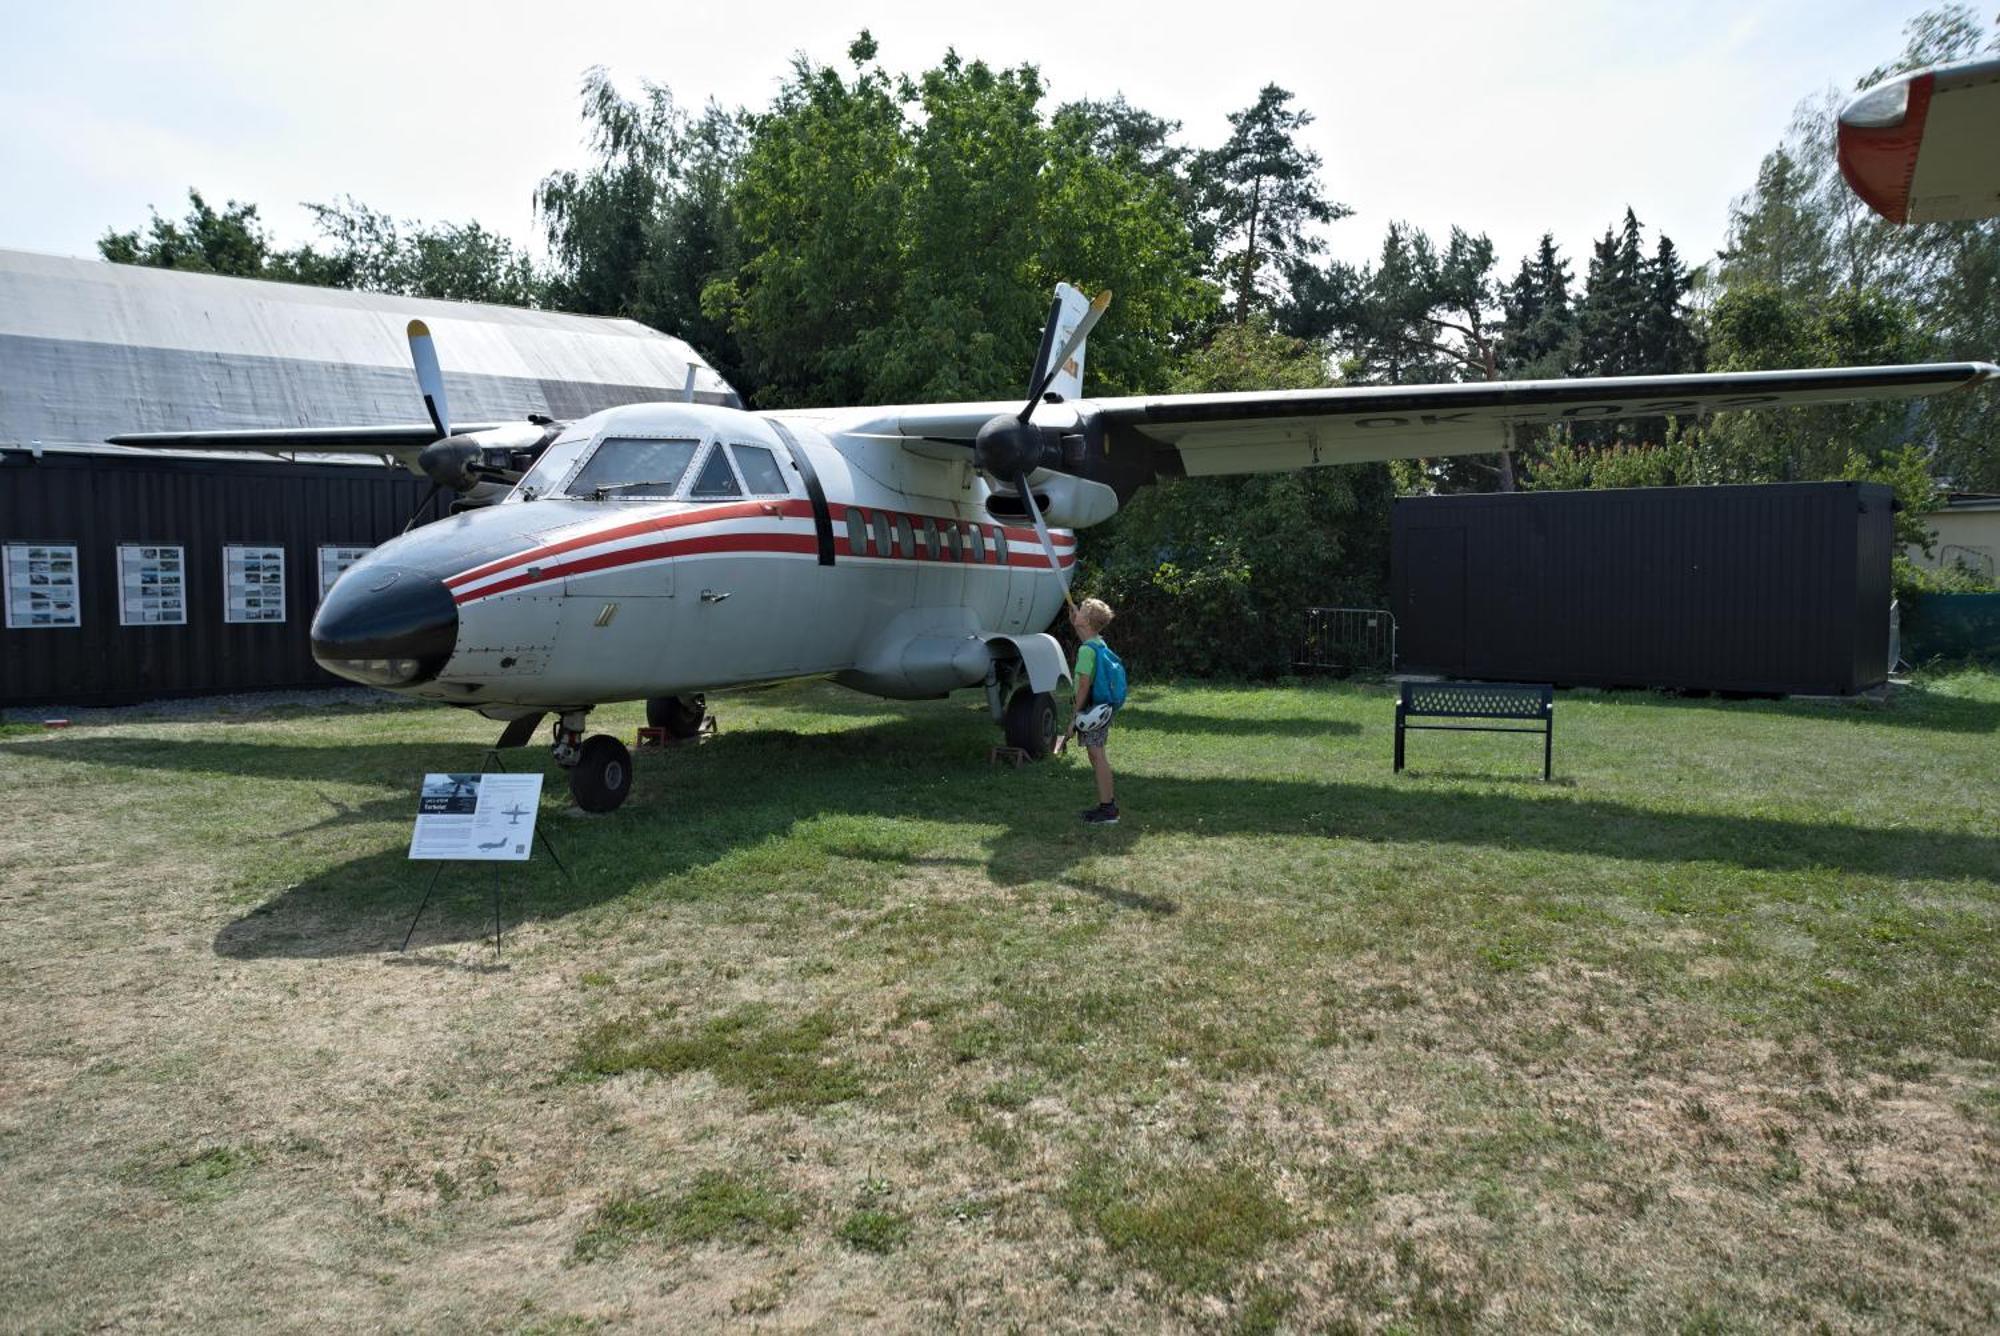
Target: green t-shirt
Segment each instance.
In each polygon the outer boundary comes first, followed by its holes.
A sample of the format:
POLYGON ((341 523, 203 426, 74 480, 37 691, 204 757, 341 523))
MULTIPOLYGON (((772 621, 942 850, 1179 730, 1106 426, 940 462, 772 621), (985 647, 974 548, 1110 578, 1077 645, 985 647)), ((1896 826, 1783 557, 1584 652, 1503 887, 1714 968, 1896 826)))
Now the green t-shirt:
POLYGON ((1075 675, 1079 680, 1086 675, 1094 675, 1096 663, 1096 646, 1102 643, 1101 636, 1082 643, 1078 648, 1074 669, 1075 675))

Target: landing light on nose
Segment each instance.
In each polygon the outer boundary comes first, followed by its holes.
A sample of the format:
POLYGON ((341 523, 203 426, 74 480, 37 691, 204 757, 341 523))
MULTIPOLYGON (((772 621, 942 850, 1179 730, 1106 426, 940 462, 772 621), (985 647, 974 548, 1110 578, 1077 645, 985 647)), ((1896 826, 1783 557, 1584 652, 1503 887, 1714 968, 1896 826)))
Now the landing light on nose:
POLYGON ((434 679, 455 649, 458 625, 457 610, 450 591, 439 577, 417 570, 393 566, 353 571, 333 588, 314 619, 310 636, 314 658, 325 669, 347 679, 378 687, 407 687, 434 679))

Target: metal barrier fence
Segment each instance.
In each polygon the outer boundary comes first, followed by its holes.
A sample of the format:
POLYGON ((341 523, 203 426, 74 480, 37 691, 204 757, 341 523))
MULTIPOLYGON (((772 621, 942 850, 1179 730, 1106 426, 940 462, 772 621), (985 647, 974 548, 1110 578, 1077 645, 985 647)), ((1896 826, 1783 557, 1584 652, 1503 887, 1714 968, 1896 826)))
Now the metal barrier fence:
POLYGON ((1359 671, 1393 671, 1396 660, 1396 623, 1389 610, 1368 608, 1314 608, 1308 609, 1305 644, 1294 665, 1300 669, 1344 673, 1359 671))

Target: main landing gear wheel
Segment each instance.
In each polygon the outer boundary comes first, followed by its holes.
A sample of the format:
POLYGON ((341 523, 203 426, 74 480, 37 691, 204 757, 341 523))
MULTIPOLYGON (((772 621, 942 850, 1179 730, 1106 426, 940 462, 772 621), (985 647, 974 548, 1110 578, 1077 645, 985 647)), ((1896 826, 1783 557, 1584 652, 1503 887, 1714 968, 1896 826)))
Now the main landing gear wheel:
POLYGON ((698 694, 688 696, 668 696, 648 699, 646 703, 648 727, 665 729, 670 736, 680 739, 690 739, 698 736, 705 716, 705 696, 698 694))
POLYGON ((581 810, 595 813, 608 812, 617 809, 629 795, 633 774, 633 765, 629 751, 617 738, 604 734, 590 736, 582 743, 576 763, 569 771, 569 786, 573 798, 581 810))
POLYGON ((1019 749, 1035 759, 1046 757, 1053 749, 1058 729, 1057 710, 1051 693, 1038 693, 1024 687, 1014 693, 1006 709, 1004 729, 1008 744, 1019 749))

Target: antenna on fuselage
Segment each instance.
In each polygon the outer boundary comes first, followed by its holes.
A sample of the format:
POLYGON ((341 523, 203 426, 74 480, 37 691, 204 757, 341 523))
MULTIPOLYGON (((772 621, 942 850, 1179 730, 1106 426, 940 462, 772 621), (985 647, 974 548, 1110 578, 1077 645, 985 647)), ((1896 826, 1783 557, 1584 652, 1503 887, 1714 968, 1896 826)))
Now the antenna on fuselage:
POLYGON ((682 402, 691 404, 695 402, 695 388, 697 373, 696 365, 690 364, 687 368, 685 382, 682 394, 682 402))

